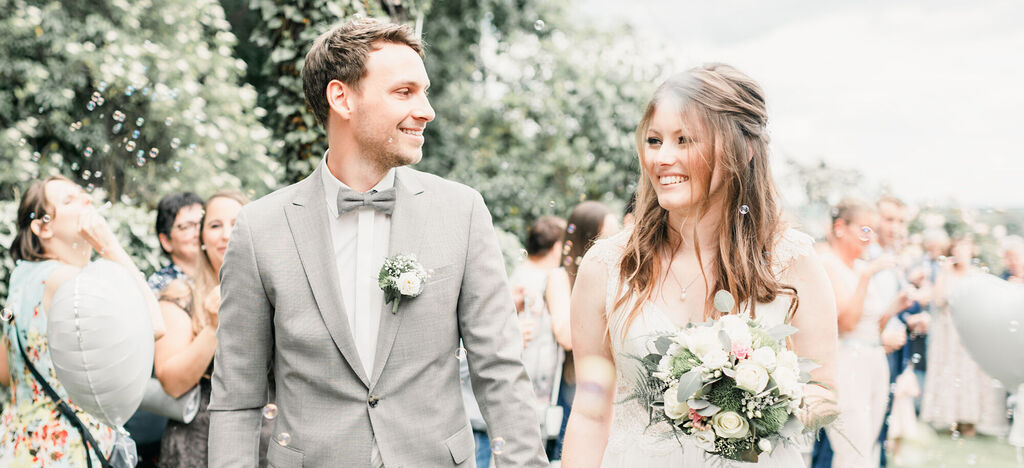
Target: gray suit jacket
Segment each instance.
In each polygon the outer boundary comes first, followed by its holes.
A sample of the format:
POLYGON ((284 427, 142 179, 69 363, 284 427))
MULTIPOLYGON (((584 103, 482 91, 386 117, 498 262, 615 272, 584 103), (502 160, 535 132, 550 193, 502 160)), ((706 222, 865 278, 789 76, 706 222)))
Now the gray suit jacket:
POLYGON ((521 361, 522 345, 500 253, 489 214, 479 193, 465 186, 404 167, 396 173, 397 200, 392 220, 389 254, 412 253, 432 273, 420 297, 403 299, 396 315, 387 304, 382 312, 373 372, 368 376, 360 363, 341 296, 320 169, 306 179, 245 206, 237 219, 221 273, 222 298, 212 395, 209 446, 210 466, 257 466, 261 411, 266 402, 268 370, 275 371, 278 413, 272 433, 291 435, 287 446, 272 441, 266 458, 272 466, 366 467, 370 463, 372 438, 376 439, 385 467, 474 466, 474 441, 461 398, 457 350, 461 336, 471 370, 472 384, 492 438, 504 438, 504 448, 494 455, 497 466, 546 466, 529 382, 521 361))

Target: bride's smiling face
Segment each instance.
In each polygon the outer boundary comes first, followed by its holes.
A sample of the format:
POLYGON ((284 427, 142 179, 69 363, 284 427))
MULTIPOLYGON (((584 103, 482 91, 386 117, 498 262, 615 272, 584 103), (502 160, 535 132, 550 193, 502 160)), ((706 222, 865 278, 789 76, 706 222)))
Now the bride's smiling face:
POLYGON ((653 186, 661 207, 669 211, 685 211, 697 205, 709 193, 715 193, 722 184, 720 171, 716 171, 709 191, 707 186, 711 173, 711 165, 714 160, 711 141, 700 122, 691 112, 682 111, 677 103, 661 103, 656 106, 646 133, 641 160, 648 178, 653 186))

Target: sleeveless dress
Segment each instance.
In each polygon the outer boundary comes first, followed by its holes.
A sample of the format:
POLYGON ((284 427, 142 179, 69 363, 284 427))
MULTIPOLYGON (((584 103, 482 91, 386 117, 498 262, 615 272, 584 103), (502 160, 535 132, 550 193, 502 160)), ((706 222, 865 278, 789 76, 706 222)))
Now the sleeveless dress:
MULTIPOLYGON (((869 285, 860 319, 852 330, 839 333, 836 362, 836 387, 838 391, 838 403, 843 422, 841 429, 830 428, 827 433, 834 452, 833 468, 866 468, 879 466, 881 446, 878 440, 886 414, 889 397, 890 372, 885 352, 881 344, 880 320, 891 299, 891 292, 880 288, 873 280, 869 285)), ((831 263, 842 281, 854 287, 857 283, 860 272, 866 265, 857 259, 852 270, 833 254, 829 253, 822 256, 823 262, 831 263)))
MULTIPOLYGON (((206 371, 197 384, 200 389, 200 404, 198 412, 192 421, 188 424, 169 419, 162 438, 158 468, 188 468, 208 465, 208 444, 210 421, 209 406, 212 388, 211 379, 214 369, 214 364, 212 358, 206 371)), ((261 418, 261 428, 259 448, 259 463, 261 468, 267 466, 266 454, 271 434, 272 424, 267 418, 261 418)), ((191 284, 185 297, 176 297, 161 293, 160 300, 174 303, 191 317, 193 312, 191 284)), ((272 372, 268 377, 269 401, 273 401, 275 381, 272 372)))
MULTIPOLYGON (((606 310, 616 371, 616 392, 611 429, 601 467, 612 468, 642 466, 652 468, 684 467, 689 468, 706 466, 725 467, 791 468, 806 467, 801 451, 807 449, 800 444, 790 444, 776 447, 771 454, 762 454, 757 463, 736 462, 707 454, 688 439, 682 439, 682 445, 672 436, 670 427, 664 423, 649 427, 648 411, 635 401, 623 402, 624 398, 634 393, 633 387, 637 373, 642 371, 639 364, 625 356, 646 354, 647 346, 651 336, 660 332, 673 331, 678 328, 668 316, 649 302, 642 306, 641 314, 623 335, 628 313, 633 307, 636 298, 628 300, 622 308, 614 309, 615 301, 627 287, 619 282, 619 261, 630 234, 628 230, 594 244, 588 256, 607 266, 606 310)), ((773 270, 777 276, 798 257, 813 254, 813 240, 807 235, 794 230, 787 230, 775 246, 773 270)), ((770 326, 783 323, 790 304, 790 298, 780 296, 769 304, 758 304, 756 311, 758 318, 770 326)))
MULTIPOLYGON (((1 322, 11 379, 9 400, 3 403, 3 411, 0 415, 0 467, 42 467, 53 468, 86 466, 86 451, 79 432, 60 412, 28 369, 17 346, 18 342, 12 322, 16 323, 21 342, 33 365, 63 400, 68 401, 67 392, 57 378, 50 356, 47 338, 47 318, 42 306, 46 280, 61 263, 54 261, 32 262, 20 261, 11 275, 9 295, 5 304, 15 313, 11 322, 1 322)), ((116 431, 70 403, 72 407, 96 440, 105 456, 109 456, 117 436, 116 431)), ((100 463, 90 449, 93 466, 98 467, 100 463)))

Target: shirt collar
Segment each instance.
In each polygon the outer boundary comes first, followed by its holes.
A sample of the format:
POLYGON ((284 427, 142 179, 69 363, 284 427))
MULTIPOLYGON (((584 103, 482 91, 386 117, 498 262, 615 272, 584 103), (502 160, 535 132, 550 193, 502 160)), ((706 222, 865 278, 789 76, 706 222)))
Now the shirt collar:
MULTIPOLYGON (((329 149, 325 152, 320 164, 322 179, 326 201, 330 212, 334 217, 338 217, 337 198, 338 192, 342 189, 351 189, 348 185, 344 183, 333 174, 327 165, 329 149)), ((371 190, 381 191, 389 189, 395 186, 396 172, 396 168, 391 168, 384 176, 371 190)))

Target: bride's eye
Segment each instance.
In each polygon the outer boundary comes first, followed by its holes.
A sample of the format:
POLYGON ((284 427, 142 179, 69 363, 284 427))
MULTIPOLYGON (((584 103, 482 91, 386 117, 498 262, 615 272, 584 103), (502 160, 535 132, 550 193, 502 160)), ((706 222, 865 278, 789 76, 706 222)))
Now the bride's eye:
POLYGON ((660 139, 653 137, 648 137, 646 141, 648 146, 660 146, 662 142, 660 139))
POLYGON ((690 144, 688 143, 693 143, 693 140, 691 138, 684 136, 680 136, 678 139, 678 144, 683 145, 690 144))

